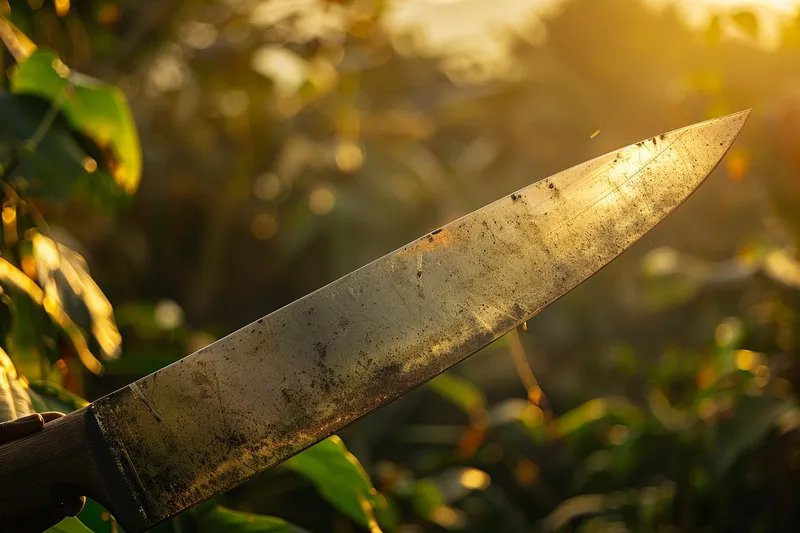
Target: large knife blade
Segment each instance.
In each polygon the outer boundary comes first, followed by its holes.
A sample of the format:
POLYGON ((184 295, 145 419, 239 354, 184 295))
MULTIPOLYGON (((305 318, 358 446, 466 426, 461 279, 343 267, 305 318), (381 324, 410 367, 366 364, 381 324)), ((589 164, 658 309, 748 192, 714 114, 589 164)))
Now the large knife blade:
POLYGON ((129 533, 140 532, 275 465, 444 371, 531 317, 614 259, 677 207, 702 183, 728 150, 750 112, 745 111, 666 133, 596 158, 524 188, 424 236, 159 371, 94 402, 86 408, 50 424, 34 436, 0 448, 0 524, 39 506, 52 490, 86 493, 106 506, 129 533))

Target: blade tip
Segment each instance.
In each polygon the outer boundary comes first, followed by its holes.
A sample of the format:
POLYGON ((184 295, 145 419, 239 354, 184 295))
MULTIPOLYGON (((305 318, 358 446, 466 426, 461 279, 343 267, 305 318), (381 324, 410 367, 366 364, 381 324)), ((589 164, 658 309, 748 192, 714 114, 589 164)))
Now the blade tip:
POLYGON ((752 112, 752 108, 748 108, 743 110, 742 110, 732 114, 729 116, 741 116, 745 122, 749 117, 750 113, 752 112))
POLYGON ((753 108, 748 108, 743 110, 730 114, 726 116, 720 117, 720 120, 731 119, 737 119, 741 121, 741 125, 740 127, 744 125, 748 119, 753 108))
POLYGON ((726 151, 733 143, 738 136, 748 119, 753 108, 749 108, 702 123, 711 126, 713 125, 722 126, 727 129, 728 133, 726 136, 728 137, 726 151))

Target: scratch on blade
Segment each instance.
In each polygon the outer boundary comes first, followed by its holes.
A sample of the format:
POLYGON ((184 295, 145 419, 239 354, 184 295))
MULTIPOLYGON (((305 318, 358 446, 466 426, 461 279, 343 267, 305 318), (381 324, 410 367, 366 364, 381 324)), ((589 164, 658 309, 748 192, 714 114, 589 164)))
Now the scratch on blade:
POLYGON ((162 422, 162 418, 155 409, 151 402, 147 399, 139 387, 137 383, 133 383, 130 387, 135 396, 141 401, 152 415, 158 422, 162 422))

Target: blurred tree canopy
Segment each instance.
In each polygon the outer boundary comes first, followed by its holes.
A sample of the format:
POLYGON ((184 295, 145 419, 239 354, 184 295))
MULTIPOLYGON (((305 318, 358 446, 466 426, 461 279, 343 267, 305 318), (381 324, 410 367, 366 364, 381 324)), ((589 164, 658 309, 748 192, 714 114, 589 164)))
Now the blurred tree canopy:
MULTIPOLYGON (((767 29, 755 10, 719 8, 702 28, 690 27, 677 5, 623 0, 565 0, 519 29, 496 36, 507 52, 503 69, 453 51, 427 49, 424 34, 391 25, 393 4, 379 0, 217 0, 145 3, 128 0, 0 1, 4 77, 0 101, 0 162, 3 180, 3 239, 0 262, 3 393, 10 418, 30 408, 72 410, 178 358, 462 214, 570 165, 660 132, 752 106, 750 123, 713 177, 687 203, 624 256, 531 321, 447 374, 277 468, 159 528, 164 531, 573 531, 792 531, 800 525, 794 494, 800 486, 800 411, 797 406, 800 207, 800 63, 800 15, 782 17, 772 48, 757 42, 767 29)), ((113 531, 113 520, 94 503, 79 518, 95 532, 113 531)))

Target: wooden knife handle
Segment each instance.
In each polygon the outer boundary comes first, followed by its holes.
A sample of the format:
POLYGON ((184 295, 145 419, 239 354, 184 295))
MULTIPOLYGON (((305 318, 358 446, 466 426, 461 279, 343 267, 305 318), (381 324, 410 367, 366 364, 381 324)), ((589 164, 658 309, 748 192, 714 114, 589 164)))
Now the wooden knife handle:
POLYGON ((8 531, 14 522, 39 516, 65 499, 86 495, 96 498, 102 494, 102 486, 87 434, 87 419, 91 416, 86 407, 46 424, 42 429, 28 436, 0 446, 0 531, 8 531))

